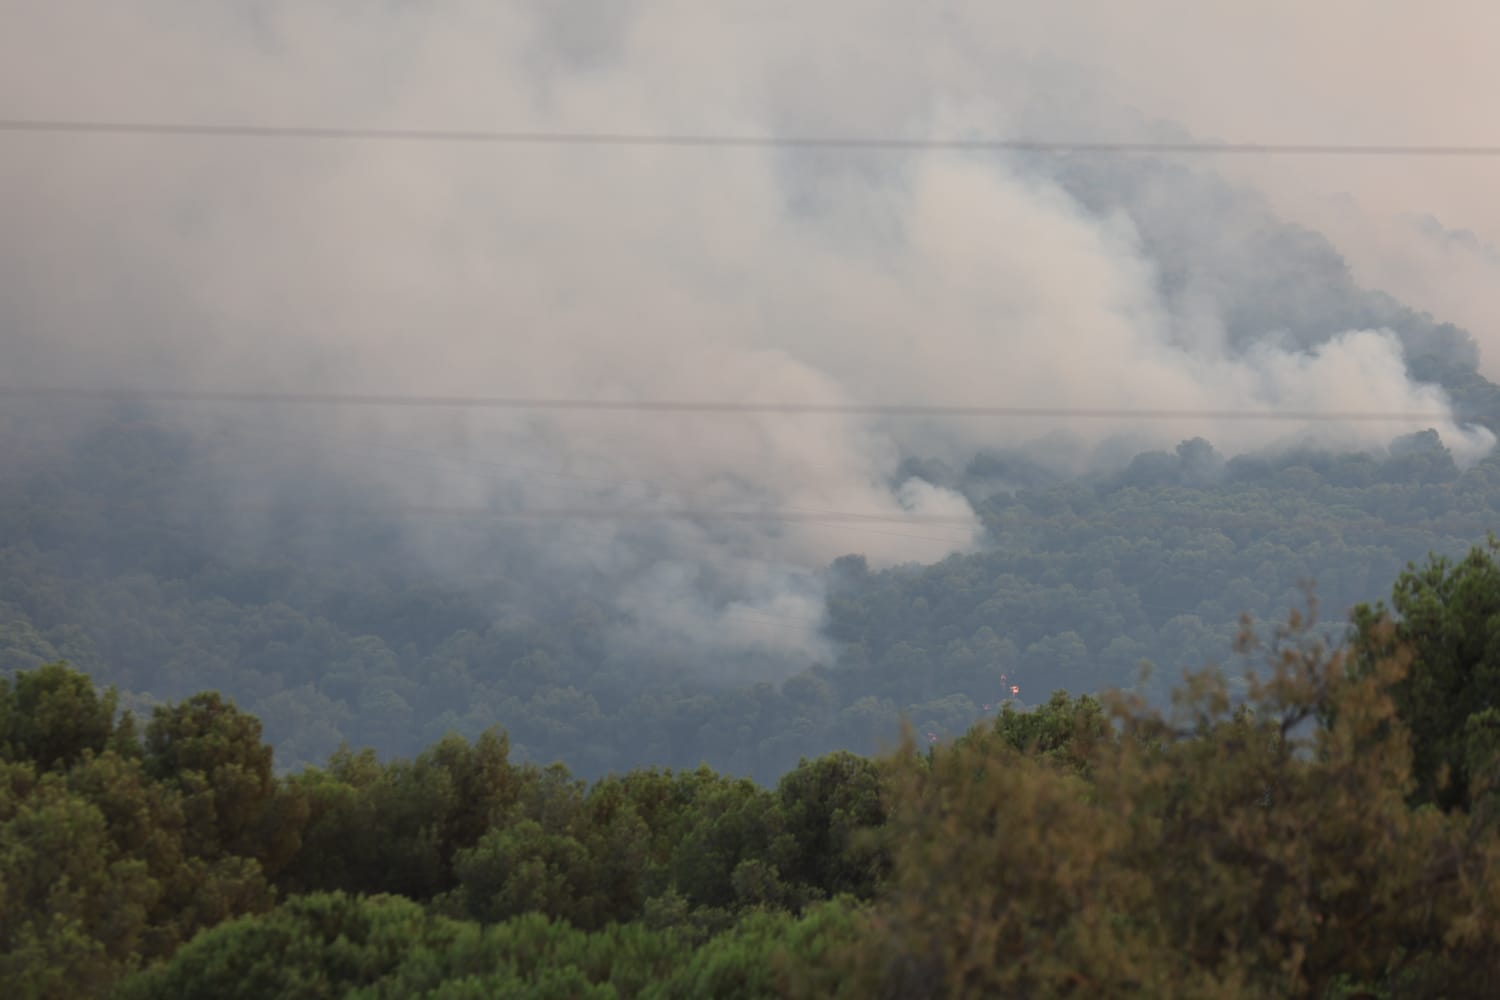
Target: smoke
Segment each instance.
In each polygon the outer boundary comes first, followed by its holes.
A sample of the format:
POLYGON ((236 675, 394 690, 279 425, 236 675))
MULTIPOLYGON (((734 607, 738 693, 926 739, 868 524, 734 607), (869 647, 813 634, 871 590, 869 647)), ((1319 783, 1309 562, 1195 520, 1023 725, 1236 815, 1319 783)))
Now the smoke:
POLYGON ((1500 292, 1500 246, 1469 228, 1452 228, 1430 213, 1366 211, 1350 194, 1317 199, 1305 198, 1298 203, 1297 213, 1334 239, 1345 254, 1353 271, 1372 287, 1382 289, 1402 301, 1476 333, 1483 345, 1478 369, 1492 380, 1500 376, 1500 292))
MULTIPOLYGON (((0 166, 0 325, 10 379, 83 384, 762 402, 992 404, 1083 408, 1447 412, 1442 393, 1407 376, 1400 331, 1322 319, 1301 339, 1274 325, 1246 330, 1231 300, 1283 262, 1225 257, 1224 273, 1177 295, 1152 217, 1204 222, 1211 198, 1089 200, 1053 161, 955 155, 8 136, 0 166)), ((1262 25, 1248 51, 1237 19, 1185 3, 1083 4, 1069 15, 1020 4, 769 4, 454 2, 444 4, 142 1, 128 5, 8 4, 0 74, 5 117, 566 131, 927 136, 1157 134, 1163 117, 1228 138, 1329 139, 1290 89, 1306 72, 1272 80, 1244 52, 1316 66, 1339 18, 1319 11, 1295 46, 1262 25)), ((609 595, 620 648, 784 664, 821 656, 822 566, 851 551, 879 564, 931 560, 981 544, 981 527, 961 494, 897 472, 910 455, 962 462, 982 448, 1070 437, 1087 454, 1123 440, 1147 447, 1202 435, 1227 454, 1309 436, 1343 446, 1379 447, 1410 424, 1212 422, 897 420, 838 415, 462 415, 401 411, 260 414, 285 445, 268 450, 343 475, 389 503, 541 511, 568 508, 753 512, 754 518, 579 518, 491 524, 540 576, 609 595)), ((460 565, 477 550, 471 533, 422 532, 424 558, 460 565)), ((1478 458, 1493 438, 1441 419, 1437 430, 1462 461, 1478 458)), ((224 494, 274 493, 275 475, 245 468, 224 494)), ((1246 222, 1227 216, 1216 243, 1232 247, 1246 222)), ((1240 18, 1285 16, 1275 5, 1241 6, 1240 18)), ((1401 125, 1421 110, 1410 100, 1392 105, 1401 125)))

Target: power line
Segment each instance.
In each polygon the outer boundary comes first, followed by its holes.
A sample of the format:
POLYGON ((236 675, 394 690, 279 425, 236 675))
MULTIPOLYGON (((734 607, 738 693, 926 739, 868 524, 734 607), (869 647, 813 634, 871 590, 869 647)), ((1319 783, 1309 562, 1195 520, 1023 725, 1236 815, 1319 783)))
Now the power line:
MULTIPOLYGON (((848 526, 853 530, 864 530, 863 524, 968 527, 975 519, 945 515, 903 514, 871 514, 856 512, 799 513, 782 508, 738 509, 670 507, 581 507, 537 506, 508 509, 494 507, 404 503, 372 504, 257 502, 230 501, 223 504, 224 511, 275 516, 351 518, 408 516, 434 519, 441 522, 548 521, 637 521, 694 520, 751 523, 772 522, 848 526)), ((1454 516, 1410 525, 1394 524, 1378 516, 1348 517, 1322 517, 1170 512, 1160 514, 1128 513, 1121 511, 1100 519, 1118 527, 1162 528, 1173 527, 1201 530, 1323 531, 1327 533, 1400 532, 1438 533, 1475 538, 1495 529, 1497 518, 1480 513, 1454 516)), ((1046 551, 1029 545, 1006 544, 1014 531, 1065 531, 1087 526, 1087 520, 1059 523, 1017 524, 986 516, 982 510, 976 516, 999 546, 980 546, 985 553, 1021 556, 1046 551)), ((901 536, 964 545, 971 544, 974 539, 925 534, 901 536)))
POLYGON ((198 390, 144 390, 47 386, 0 386, 0 396, 134 402, 170 402, 364 407, 399 407, 533 411, 735 414, 842 415, 897 417, 1153 420, 1193 419, 1246 421, 1427 423, 1452 421, 1453 415, 1435 411, 1344 411, 1197 409, 1153 409, 979 405, 713 401, 709 400, 640 400, 555 397, 469 396, 198 390))
POLYGON ((407 515, 441 518, 495 520, 627 520, 695 519, 740 522, 775 522, 821 524, 865 524, 973 526, 977 518, 964 516, 843 512, 800 513, 793 509, 738 509, 671 507, 538 507, 515 509, 429 504, 349 505, 298 504, 290 507, 276 504, 241 504, 229 502, 226 509, 271 514, 324 515, 337 517, 407 515))
POLYGON ((643 522, 648 521, 716 521, 753 524, 764 523, 807 524, 964 547, 973 543, 973 536, 893 531, 869 524, 919 527, 978 527, 979 518, 952 518, 933 515, 882 515, 832 511, 822 514, 801 514, 785 509, 744 510, 674 507, 577 507, 530 507, 514 509, 407 504, 375 506, 288 506, 278 505, 245 506, 230 503, 227 509, 271 515, 350 517, 424 517, 446 522, 549 521, 643 522))
POLYGON ((0 119, 0 132, 67 135, 136 136, 466 144, 524 147, 650 148, 729 150, 787 149, 910 152, 927 151, 1217 155, 1463 157, 1500 157, 1500 145, 1464 144, 1251 143, 1247 142, 1082 140, 1018 138, 950 138, 672 133, 302 126, 48 119, 0 119))
MULTIPOLYGON (((1022 556, 1045 551, 1045 546, 1006 544, 1009 539, 1047 532, 1073 533, 1099 522, 1121 527, 1215 531, 1230 530, 1356 532, 1447 534, 1457 537, 1479 537, 1500 527, 1500 514, 1480 511, 1403 524, 1362 512, 1360 516, 1312 516, 1281 512, 1267 514, 1171 509, 1158 512, 1119 509, 1096 516, 1060 520, 1025 509, 1018 518, 1011 511, 987 512, 982 508, 973 516, 825 511, 775 505, 756 508, 534 506, 510 509, 486 506, 404 503, 360 504, 289 501, 247 502, 228 500, 221 507, 179 506, 177 513, 208 513, 212 510, 291 517, 330 517, 337 518, 413 516, 453 522, 524 521, 579 521, 720 520, 745 523, 776 522, 849 526, 854 531, 867 524, 966 527, 981 523, 1000 546, 981 546, 986 553, 1022 556)), ((927 534, 897 536, 969 545, 972 538, 927 534)), ((244 468, 245 462, 221 463, 232 468, 244 468)))
MULTIPOLYGON (((710 521, 751 524, 803 524, 964 547, 974 543, 973 534, 943 534, 941 528, 978 528, 979 517, 834 511, 814 512, 783 507, 752 509, 693 508, 680 506, 662 507, 581 507, 535 506, 508 509, 496 507, 401 503, 380 504, 252 503, 229 500, 220 509, 228 513, 297 518, 320 517, 345 521, 356 518, 425 518, 441 524, 464 524, 504 522, 617 522, 710 521), (889 527, 931 528, 929 532, 893 531, 889 527)), ((181 511, 201 515, 213 512, 208 507, 181 511)), ((241 468, 244 463, 236 462, 232 467, 241 468)))

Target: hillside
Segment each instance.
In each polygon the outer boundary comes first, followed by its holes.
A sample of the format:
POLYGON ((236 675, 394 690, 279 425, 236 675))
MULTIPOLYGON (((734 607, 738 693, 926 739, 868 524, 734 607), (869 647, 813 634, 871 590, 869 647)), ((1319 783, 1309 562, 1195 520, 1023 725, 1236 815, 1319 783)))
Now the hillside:
POLYGON ((304 497, 284 496, 250 532, 243 509, 214 490, 221 456, 236 454, 235 440, 205 440, 147 416, 114 416, 39 451, 44 435, 12 424, 6 447, 29 458, 6 467, 0 499, 0 662, 7 671, 64 658, 141 706, 213 686, 261 717, 284 765, 320 763, 342 743, 408 756, 451 731, 470 736, 500 725, 523 760, 562 761, 589 777, 634 766, 715 767, 772 783, 801 757, 842 749, 870 753, 893 740, 904 717, 922 732, 952 735, 997 708, 1016 684, 1019 704, 1042 702, 1057 688, 1081 694, 1136 683, 1143 659, 1158 667, 1144 691, 1159 696, 1184 669, 1229 660, 1241 613, 1272 622, 1305 602, 1303 584, 1313 583, 1330 634, 1340 634, 1350 605, 1373 599, 1410 559, 1463 552, 1498 522, 1500 456, 1460 470, 1432 434, 1403 438, 1385 455, 1297 451, 1223 460, 1204 441, 1139 455, 1119 471, 1058 481, 1000 452, 979 456, 950 485, 973 496, 988 536, 979 552, 874 571, 856 554, 829 566, 826 621, 733 611, 748 631, 794 632, 823 644, 822 661, 772 663, 777 682, 745 682, 705 664, 619 653, 608 637, 630 614, 563 582, 539 589, 486 520, 453 525, 373 512, 332 484, 303 480, 304 497), (412 557, 428 534, 474 542, 467 577, 412 557))

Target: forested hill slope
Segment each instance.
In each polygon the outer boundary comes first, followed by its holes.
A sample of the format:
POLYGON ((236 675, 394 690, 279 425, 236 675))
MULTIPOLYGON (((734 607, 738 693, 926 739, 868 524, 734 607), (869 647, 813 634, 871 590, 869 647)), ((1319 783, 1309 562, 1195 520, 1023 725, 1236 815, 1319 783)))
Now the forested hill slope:
POLYGON ((866 752, 894 739, 903 715, 925 734, 958 732, 1017 692, 1020 704, 1034 703, 1060 687, 1079 693, 1135 682, 1142 659, 1159 665, 1152 693, 1187 667, 1227 659, 1241 612, 1272 619, 1303 600, 1301 584, 1315 581, 1329 627, 1338 632, 1349 604, 1378 597, 1407 560, 1466 549, 1500 521, 1500 457, 1460 470, 1432 434, 1402 438, 1384 455, 1305 452, 1223 460, 1204 441, 1138 457, 1122 470, 1066 481, 1050 480, 1014 455, 983 455, 950 480, 975 498, 990 535, 982 551, 873 573, 856 554, 831 566, 827 621, 756 616, 746 626, 829 637, 823 661, 782 664, 783 683, 726 682, 712 664, 658 662, 612 649, 607 636, 628 615, 575 589, 539 583, 477 524, 429 526, 360 511, 359 500, 309 472, 300 493, 284 491, 252 510, 216 489, 216 471, 240 452, 235 441, 189 434, 145 413, 118 412, 68 435, 43 433, 41 417, 7 422, 5 453, 17 457, 0 472, 0 670, 65 659, 138 702, 176 698, 212 686, 260 716, 284 766, 321 761, 343 742, 407 755, 453 731, 470 735, 499 724, 523 759, 565 761, 585 776, 638 764, 718 767, 771 782, 803 756, 843 747, 866 752), (458 578, 414 556, 422 530, 445 531, 473 545, 487 572, 458 578))
POLYGON ((770 789, 708 770, 639 769, 584 783, 564 768, 515 762, 504 733, 446 738, 408 759, 339 751, 325 765, 277 775, 258 720, 211 691, 135 716, 83 674, 55 663, 0 679, 0 977, 18 998, 505 997, 676 998, 1038 996, 1313 998, 1481 996, 1500 968, 1500 864, 1496 852, 1496 634, 1500 566, 1494 546, 1401 575, 1391 593, 1399 624, 1364 606, 1350 647, 1332 652, 1291 621, 1277 645, 1254 650, 1259 675, 1234 698, 1221 671, 1198 671, 1177 689, 1167 715, 1130 696, 1054 698, 1030 712, 1005 710, 953 740, 911 742, 876 760, 840 753, 801 762, 770 789))

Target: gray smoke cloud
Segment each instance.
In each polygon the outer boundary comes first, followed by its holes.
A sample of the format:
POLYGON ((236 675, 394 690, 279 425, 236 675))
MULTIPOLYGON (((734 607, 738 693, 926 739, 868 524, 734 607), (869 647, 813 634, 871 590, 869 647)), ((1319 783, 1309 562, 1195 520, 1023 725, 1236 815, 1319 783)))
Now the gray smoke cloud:
MULTIPOLYGON (((0 137, 0 333, 13 377, 86 384, 765 402, 990 404, 1098 408, 1449 412, 1442 392, 1408 377, 1400 334, 1381 326, 1327 327, 1310 344, 1270 327, 1236 341, 1224 297, 1211 281, 1175 295, 1142 208, 1090 205, 1050 162, 990 156, 44 137, 0 137)), ((619 132, 946 136, 1014 134, 1132 138, 1178 128, 1231 138, 1328 139, 1351 104, 1340 96, 1320 119, 1296 88, 1335 66, 1398 128, 1437 129, 1417 101, 1391 98, 1367 56, 1334 39, 1351 19, 1417 58, 1393 6, 1335 2, 1290 20, 1291 4, 1074 4, 848 2, 704 5, 678 1, 409 3, 137 1, 126 5, 0 3, 10 29, 0 41, 0 114, 10 117, 619 132)), ((981 527, 963 495, 897 471, 911 455, 961 462, 983 447, 1024 445, 1065 431, 1082 462, 1123 439, 1144 448, 1202 435, 1229 454, 1290 439, 1379 448, 1404 425, 1211 422, 894 420, 841 415, 663 416, 448 414, 400 410, 271 417, 296 449, 396 503, 518 508, 615 507, 757 510, 781 519, 589 520, 527 523, 524 539, 537 571, 606 587, 622 615, 621 648, 734 653, 792 665, 821 655, 822 567, 842 553, 864 552, 876 565, 937 558, 981 544, 981 527), (929 521, 852 523, 818 518, 829 511, 929 521)), ((1317 189, 1254 165, 1229 170, 1295 216, 1317 189)), ((1414 208, 1420 185, 1366 177, 1357 194, 1377 218, 1414 208)), ((1440 419, 1437 430, 1463 462, 1491 448, 1490 434, 1440 419)), ((1399 255, 1377 264, 1373 249, 1357 260, 1366 275, 1400 273, 1399 255)), ((1235 281, 1275 262, 1223 259, 1235 281)), ((1153 211, 1204 225, 1198 202, 1153 211)), ((1438 208, 1448 220, 1473 207, 1448 190, 1438 208)), ((1417 303, 1436 310, 1459 296, 1438 291, 1417 303)), ((244 469, 235 492, 264 480, 244 469)))
POLYGON ((1349 193, 1318 199, 1301 198, 1296 213, 1334 240, 1346 257, 1354 273, 1370 286, 1381 289, 1407 303, 1474 332, 1482 348, 1478 369, 1493 381, 1500 376, 1500 247, 1494 236, 1481 236, 1481 230, 1494 233, 1500 230, 1451 226, 1430 212, 1369 210, 1349 193))

